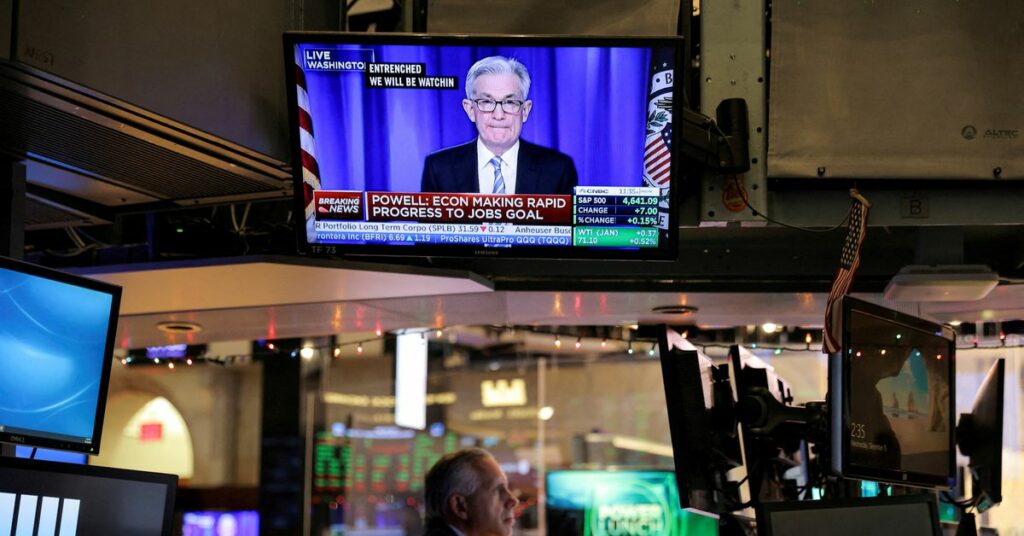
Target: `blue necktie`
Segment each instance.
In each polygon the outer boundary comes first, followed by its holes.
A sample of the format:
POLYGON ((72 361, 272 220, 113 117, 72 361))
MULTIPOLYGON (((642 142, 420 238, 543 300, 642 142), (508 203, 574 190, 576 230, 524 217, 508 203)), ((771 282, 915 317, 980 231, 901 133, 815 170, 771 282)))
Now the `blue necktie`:
POLYGON ((501 158, 496 156, 490 160, 490 164, 494 167, 494 184, 492 193, 497 194, 506 194, 506 189, 501 169, 501 158))

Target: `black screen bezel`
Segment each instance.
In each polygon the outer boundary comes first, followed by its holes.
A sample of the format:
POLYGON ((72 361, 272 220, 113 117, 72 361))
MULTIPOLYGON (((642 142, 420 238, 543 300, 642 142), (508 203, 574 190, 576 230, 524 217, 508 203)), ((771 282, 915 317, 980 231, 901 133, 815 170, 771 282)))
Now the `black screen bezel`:
MULTIPOLYGON (((99 393, 93 423, 92 443, 86 443, 65 438, 58 438, 30 433, 4 431, 0 431, 0 441, 17 445, 72 451, 95 455, 100 452, 101 439, 111 371, 111 365, 122 293, 122 287, 103 282, 50 269, 0 256, 0 269, 6 269, 32 276, 55 281, 111 295, 111 307, 108 323, 103 360, 101 368, 99 393)), ((40 429, 35 431, 46 433, 40 429)))
POLYGON ((880 497, 800 501, 766 502, 758 504, 756 510, 756 517, 759 536, 774 536, 770 521, 771 515, 777 512, 782 512, 806 510, 828 510, 834 508, 869 508, 875 506, 915 504, 926 504, 929 508, 933 529, 934 536, 940 536, 942 532, 938 517, 938 504, 934 494, 926 493, 908 495, 880 497))
POLYGON ((843 324, 842 345, 839 358, 841 362, 841 418, 840 429, 833 425, 832 433, 841 432, 842 463, 841 467, 842 477, 880 481, 909 486, 936 489, 950 489, 956 480, 956 449, 955 440, 956 418, 956 392, 955 383, 956 341, 955 334, 950 326, 946 326, 847 296, 843 301, 843 324), (902 325, 914 330, 932 334, 941 333, 948 346, 949 407, 947 425, 949 430, 947 472, 945 476, 933 475, 910 471, 892 470, 855 464, 850 461, 851 440, 850 429, 850 359, 847 350, 850 346, 850 320, 854 311, 902 325))
POLYGON ((298 138, 299 131, 294 48, 297 44, 393 44, 397 45, 500 46, 672 47, 675 52, 674 70, 677 81, 673 87, 674 112, 681 114, 685 100, 684 84, 686 71, 684 38, 680 36, 649 37, 621 36, 610 37, 510 35, 425 34, 330 32, 284 32, 283 37, 289 121, 289 142, 292 161, 293 193, 293 209, 300 222, 295 225, 296 241, 300 254, 331 258, 363 256, 490 258, 557 258, 635 260, 674 260, 678 254, 678 214, 683 182, 682 128, 674 128, 672 134, 671 188, 669 194, 669 218, 666 243, 656 248, 640 248, 636 250, 600 249, 569 246, 494 248, 463 245, 443 245, 417 244, 406 246, 370 244, 308 244, 305 228, 301 150, 298 138))
POLYGON ((178 475, 98 466, 74 464, 8 457, 0 457, 0 468, 9 468, 44 473, 67 474, 92 478, 101 478, 157 484, 165 486, 168 491, 165 495, 164 512, 162 527, 162 536, 173 536, 173 527, 174 507, 179 479, 178 475))

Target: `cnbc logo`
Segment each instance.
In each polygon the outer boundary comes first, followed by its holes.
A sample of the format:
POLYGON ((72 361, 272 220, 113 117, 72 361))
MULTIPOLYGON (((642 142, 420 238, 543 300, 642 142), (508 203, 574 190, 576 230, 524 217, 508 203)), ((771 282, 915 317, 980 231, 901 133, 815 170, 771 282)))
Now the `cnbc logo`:
POLYGON ((0 535, 12 534, 21 535, 58 536, 75 536, 77 532, 80 506, 80 500, 71 498, 41 497, 35 495, 6 493, 0 492, 0 535))

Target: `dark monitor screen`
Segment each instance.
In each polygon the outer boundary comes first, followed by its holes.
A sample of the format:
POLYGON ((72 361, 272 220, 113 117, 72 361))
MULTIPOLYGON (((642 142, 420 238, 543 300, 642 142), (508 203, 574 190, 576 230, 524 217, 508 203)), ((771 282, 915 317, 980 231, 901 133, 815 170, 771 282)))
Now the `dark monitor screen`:
POLYGON ((955 481, 954 421, 955 409, 955 334, 951 328, 852 298, 845 298, 843 305, 843 345, 840 353, 832 355, 829 368, 833 405, 833 467, 847 477, 886 481, 915 486, 949 488, 955 481))
POLYGON ((694 350, 682 349, 690 347, 679 333, 667 326, 659 326, 659 347, 666 406, 673 451, 673 458, 681 506, 711 510, 717 501, 716 494, 720 492, 726 471, 742 464, 742 445, 731 410, 734 402, 727 374, 724 381, 716 381, 717 371, 710 358, 694 350), (722 396, 722 390, 729 391, 722 396))
POLYGON ((131 536, 170 536, 177 477, 173 475, 11 458, 0 458, 0 534, 118 535, 131 536))
MULTIPOLYGON (((977 393, 969 418, 971 424, 965 437, 961 441, 961 450, 970 457, 969 466, 974 479, 972 489, 977 500, 975 505, 980 513, 1002 501, 1001 482, 1003 443, 1005 374, 1005 359, 999 358, 991 367, 977 393)), ((965 419, 961 416, 961 426, 965 419)))
POLYGON ((812 534, 822 534, 825 526, 830 536, 862 536, 872 534, 897 534, 901 536, 939 536, 941 532, 935 496, 929 494, 892 497, 866 498, 843 500, 792 501, 760 504, 757 509, 758 536, 806 536, 812 534))
POLYGON ((121 292, 120 287, 0 257, 0 402, 0 441, 18 444, 77 451, 95 454, 99 453, 100 441, 121 292))
POLYGON ((681 106, 682 38, 589 38, 285 33, 296 209, 307 222, 298 228, 301 249, 321 256, 354 254, 614 258, 637 259, 668 258, 674 254, 676 229, 674 204, 682 171, 675 147, 679 129, 672 128, 674 110, 681 106))

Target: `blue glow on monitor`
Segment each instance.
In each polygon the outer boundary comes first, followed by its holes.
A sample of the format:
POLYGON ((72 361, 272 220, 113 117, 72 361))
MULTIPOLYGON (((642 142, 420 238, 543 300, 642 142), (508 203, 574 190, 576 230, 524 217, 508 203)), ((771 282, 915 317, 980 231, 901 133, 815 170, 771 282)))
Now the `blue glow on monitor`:
POLYGON ((205 511, 203 512, 186 512, 183 516, 183 536, 259 536, 259 514, 255 511, 205 511))
POLYGON ((875 497, 879 496, 880 492, 880 488, 878 482, 863 480, 865 481, 861 481, 861 497, 875 497))
POLYGON ((34 447, 20 446, 16 446, 15 456, 19 458, 30 458, 38 460, 59 462, 82 465, 87 463, 88 454, 39 448, 33 456, 32 452, 34 447))

